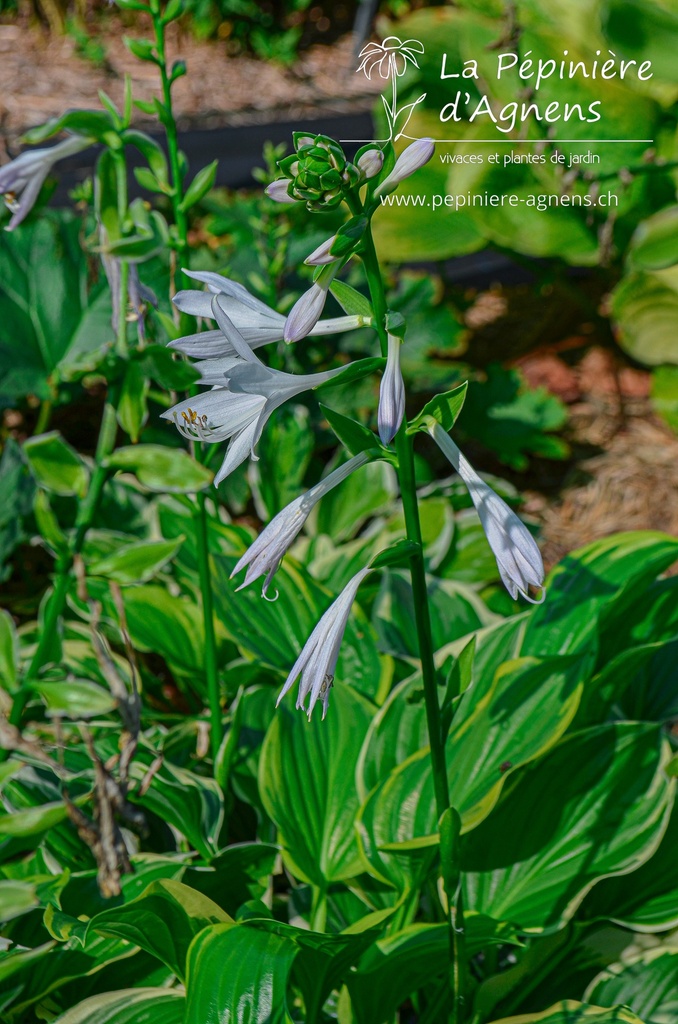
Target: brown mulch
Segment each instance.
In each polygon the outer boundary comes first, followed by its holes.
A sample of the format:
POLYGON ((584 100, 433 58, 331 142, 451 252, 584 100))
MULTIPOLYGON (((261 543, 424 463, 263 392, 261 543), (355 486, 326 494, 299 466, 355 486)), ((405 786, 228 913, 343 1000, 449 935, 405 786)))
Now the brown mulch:
MULTIPOLYGON (((356 71, 352 37, 347 36, 331 46, 317 45, 302 53, 296 63, 288 68, 248 56, 228 56, 225 42, 218 40, 199 41, 172 25, 168 31, 168 55, 170 62, 180 57, 187 62, 188 74, 176 82, 173 93, 180 126, 198 125, 204 128, 292 119, 322 111, 323 116, 370 110, 380 86, 356 71)), ((124 74, 132 74, 135 99, 150 100, 159 90, 157 68, 133 58, 123 43, 124 28, 110 29, 102 39, 106 52, 106 67, 98 67, 78 54, 73 38, 52 36, 38 28, 24 28, 14 24, 1 24, 0 29, 0 138, 14 146, 23 131, 71 108, 98 108, 98 90, 104 89, 119 106, 122 102, 124 74)), ((144 115, 137 111, 139 125, 144 123, 144 115)))

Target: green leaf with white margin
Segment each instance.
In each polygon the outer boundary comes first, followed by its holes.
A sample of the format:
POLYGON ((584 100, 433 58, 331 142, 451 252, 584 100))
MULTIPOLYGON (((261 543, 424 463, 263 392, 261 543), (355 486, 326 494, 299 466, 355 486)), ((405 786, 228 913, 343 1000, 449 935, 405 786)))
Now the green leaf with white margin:
POLYGON ((45 703, 48 715, 55 717, 65 716, 72 719, 83 719, 108 713, 116 706, 116 702, 110 691, 90 680, 78 679, 65 679, 61 681, 32 681, 30 687, 45 703))
POLYGON ((463 407, 467 390, 467 382, 464 383, 448 392, 436 396, 427 403, 415 419, 409 422, 407 429, 409 435, 421 430, 427 431, 433 422, 442 426, 445 431, 449 432, 453 427, 463 407))
MULTIPOLYGON (((208 776, 200 776, 165 759, 154 772, 150 786, 141 797, 136 791, 130 791, 130 801, 139 804, 179 830, 208 862, 218 852, 218 841, 223 821, 223 795, 217 783, 208 776)), ((153 754, 145 748, 140 748, 131 766, 130 775, 133 781, 141 783, 154 760, 153 754)))
POLYGON ((629 877, 623 876, 607 878, 598 883, 587 896, 578 914, 585 920, 610 920, 634 931, 645 933, 650 933, 678 927, 678 859, 675 852, 678 847, 678 804, 674 806, 668 825, 656 852, 629 877))
POLYGON ((678 363, 678 346, 675 335, 675 324, 678 313, 678 267, 673 266, 666 269, 649 272, 636 271, 625 275, 612 293, 611 312, 619 343, 626 352, 643 364, 653 366, 678 363))
POLYGON ((269 933, 246 924, 220 924, 203 929, 193 941, 189 949, 187 965, 186 1012, 183 1024, 208 1024, 219 1021, 235 1024, 291 1024, 286 1001, 286 991, 291 968, 299 947, 288 938, 269 933))
POLYGON ((146 1024, 183 1024, 185 998, 181 991, 159 987, 157 988, 133 988, 101 993, 86 999, 71 1008, 54 1020, 53 1024, 138 1024, 142 1021, 146 1024))
POLYGON ((23 449, 37 483, 42 487, 58 495, 83 497, 87 489, 89 475, 87 467, 74 448, 65 441, 58 431, 32 436, 24 442, 23 449))
POLYGON ((173 671, 194 681, 204 673, 204 628, 201 614, 194 602, 170 594, 165 587, 150 584, 143 587, 125 589, 123 599, 129 632, 135 647, 144 652, 153 652, 163 657, 173 671))
POLYGON ((355 766, 371 715, 367 703, 346 684, 335 688, 327 719, 323 722, 318 714, 308 723, 303 712, 281 706, 268 731, 260 754, 259 787, 265 809, 278 827, 286 861, 296 876, 324 889, 331 883, 357 875, 361 870, 353 822, 358 808, 358 797, 355 786, 355 766))
MULTIPOLYGON (((463 697, 452 724, 446 746, 451 805, 461 814, 463 831, 473 829, 492 811, 507 777, 520 766, 539 756, 560 738, 574 716, 582 688, 582 659, 563 658, 540 661, 520 659, 500 665, 492 680, 486 674, 476 678, 463 697)), ((359 829, 363 853, 373 873, 402 892, 419 884, 427 864, 425 857, 402 859, 407 848, 424 850, 437 842, 437 819, 429 755, 427 746, 397 766, 370 794, 360 810, 359 829)), ((364 754, 361 766, 364 772, 366 766, 364 754)))
POLYGON ((100 576, 121 584, 129 584, 149 581, 156 575, 173 559, 185 539, 180 537, 174 540, 144 541, 134 542, 90 563, 87 567, 88 576, 100 576))
POLYGON ((156 492, 183 494, 194 493, 204 489, 212 483, 213 473, 190 456, 186 451, 153 444, 141 444, 117 449, 106 461, 106 468, 133 473, 142 486, 156 492))
POLYGON ((228 915, 215 903, 205 895, 176 880, 162 879, 151 883, 140 896, 130 902, 98 914, 89 922, 88 930, 107 936, 123 939, 145 950, 162 961, 180 980, 184 981, 188 949, 193 938, 206 926, 232 921, 228 915))
POLYGON ((14 621, 10 613, 4 609, 0 609, 0 686, 10 692, 15 689, 17 682, 18 659, 19 655, 18 640, 14 621))
MULTIPOLYGON (((411 924, 398 932, 376 942, 363 956, 357 970, 351 973, 347 980, 357 1024, 375 1024, 379 1021, 391 1020, 399 1007, 416 989, 428 984, 449 969, 449 934, 446 924, 411 924)), ((471 957, 492 946, 503 944, 518 944, 512 928, 508 924, 496 922, 487 917, 470 912, 465 917, 467 955, 471 957)))
POLYGON ((610 965, 590 983, 583 997, 588 1001, 600 1005, 610 1005, 623 1004, 636 1013, 647 1024, 662 1024, 675 1019, 678 1014, 678 947, 663 947, 647 950, 635 958, 610 965))
POLYGON ((493 1024, 646 1024, 630 1010, 623 1006, 616 1006, 609 1009, 579 1002, 572 1000, 565 1000, 540 1013, 532 1013, 506 1018, 493 1022, 493 1024))
POLYGON ((462 841, 462 866, 467 906, 501 920, 510 920, 527 933, 551 932, 565 926, 593 884, 606 876, 631 872, 651 856, 661 839, 673 803, 674 783, 667 780, 662 767, 666 752, 657 727, 632 723, 616 723, 591 729, 568 738, 536 765, 531 766, 509 790, 491 816, 462 841))
POLYGON ((656 531, 639 531, 617 534, 594 542, 567 555, 555 568, 546 580, 546 601, 532 610, 527 622, 521 653, 525 655, 548 655, 579 652, 594 642, 599 615, 625 586, 645 586, 678 559, 678 539, 656 531))
POLYGON ((15 879, 4 879, 0 880, 0 921, 7 922, 16 917, 21 915, 41 904, 36 892, 36 885, 32 882, 15 879))
POLYGON ((639 224, 632 237, 628 252, 628 260, 632 267, 642 270, 653 270, 662 269, 678 263, 678 204, 661 210, 639 224))

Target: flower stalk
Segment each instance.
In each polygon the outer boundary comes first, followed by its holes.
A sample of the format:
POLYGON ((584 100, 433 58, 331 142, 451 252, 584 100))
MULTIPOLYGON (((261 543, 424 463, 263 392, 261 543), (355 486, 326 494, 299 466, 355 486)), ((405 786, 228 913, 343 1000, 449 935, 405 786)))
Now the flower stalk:
MULTIPOLYGON (((413 596, 415 620, 419 649, 437 816, 439 820, 450 807, 449 787, 445 754, 445 738, 442 730, 424 557, 415 475, 413 441, 406 431, 404 419, 394 438, 398 460, 398 476, 407 538, 413 545, 410 561, 410 574, 413 596)), ((460 889, 458 893, 447 893, 451 967, 451 984, 453 1007, 451 1021, 457 1024, 463 1019, 465 976, 465 950, 463 911, 460 889)), ((362 256, 380 340, 382 355, 388 355, 388 337, 384 324, 387 310, 385 292, 371 230, 368 225, 364 238, 362 256)))

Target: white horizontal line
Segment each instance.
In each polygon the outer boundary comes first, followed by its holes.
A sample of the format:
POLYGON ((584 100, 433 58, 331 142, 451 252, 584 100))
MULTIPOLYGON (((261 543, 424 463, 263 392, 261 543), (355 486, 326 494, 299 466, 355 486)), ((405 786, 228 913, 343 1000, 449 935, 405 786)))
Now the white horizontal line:
MULTIPOLYGON (((654 143, 653 139, 457 139, 453 140, 445 139, 435 139, 431 141, 440 144, 456 144, 491 143, 522 143, 526 144, 549 143, 597 143, 654 143)), ((380 141, 369 139, 339 139, 340 143, 367 143, 380 141)))

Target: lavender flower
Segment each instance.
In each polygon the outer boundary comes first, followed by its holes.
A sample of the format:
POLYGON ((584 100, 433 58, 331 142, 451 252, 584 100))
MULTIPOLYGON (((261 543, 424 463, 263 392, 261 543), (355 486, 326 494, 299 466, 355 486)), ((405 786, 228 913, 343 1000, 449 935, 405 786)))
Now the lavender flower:
POLYGON ((369 462, 369 456, 364 453, 360 453, 339 467, 313 487, 292 501, 272 519, 240 559, 231 573, 231 578, 247 566, 245 580, 237 589, 242 589, 266 574, 262 595, 266 596, 269 585, 284 556, 302 528, 315 504, 326 494, 350 475, 353 471, 369 462))
POLYGON ((466 486, 480 518, 482 526, 496 559, 501 579, 514 600, 519 594, 532 603, 543 602, 544 566, 538 546, 522 521, 477 473, 442 427, 436 423, 429 428, 431 436, 460 475, 466 486), (541 599, 537 601, 530 597, 528 590, 530 586, 542 589, 541 599))
POLYGON ((355 575, 320 619, 291 670, 278 698, 276 707, 289 691, 301 673, 301 678, 296 707, 305 711, 310 721, 315 704, 322 697, 324 720, 329 704, 329 692, 332 686, 341 644, 355 596, 360 585, 369 573, 373 571, 370 566, 355 575), (304 706, 309 693, 310 697, 308 709, 304 706))
POLYGON ((405 179, 412 175, 430 160, 435 150, 435 142, 429 138, 423 138, 415 141, 400 154, 391 173, 376 187, 374 195, 379 196, 391 192, 405 179))
POLYGON ((13 215, 5 230, 12 231, 23 221, 35 204, 42 186, 51 169, 55 163, 90 146, 92 141, 82 136, 73 135, 52 147, 24 151, 14 160, 0 168, 0 192, 13 215))

